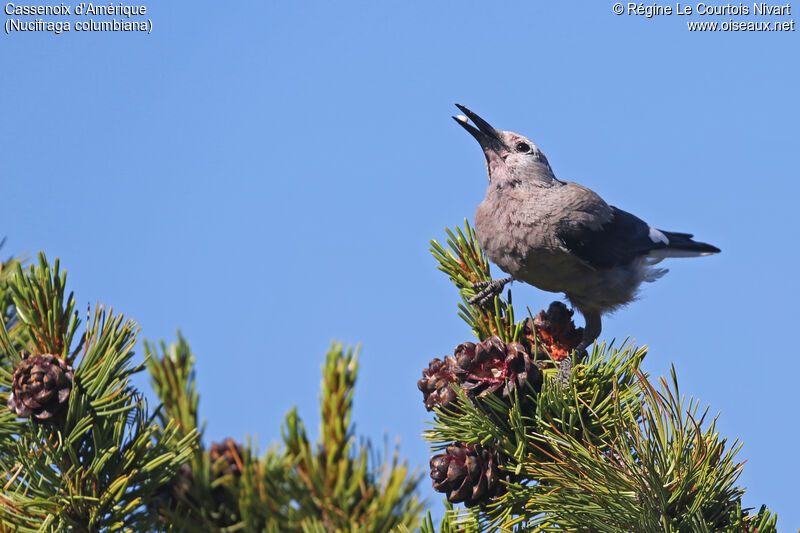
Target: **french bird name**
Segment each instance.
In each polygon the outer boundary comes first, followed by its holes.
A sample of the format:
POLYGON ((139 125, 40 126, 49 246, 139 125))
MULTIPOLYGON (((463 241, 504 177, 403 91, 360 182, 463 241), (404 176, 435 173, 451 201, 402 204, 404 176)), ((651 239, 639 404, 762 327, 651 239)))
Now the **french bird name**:
POLYGON ((120 3, 98 4, 87 2, 82 2, 74 6, 61 3, 57 5, 18 5, 10 2, 5 4, 5 14, 17 16, 56 16, 79 15, 110 16, 125 16, 128 18, 135 16, 145 16, 148 8, 144 5, 124 5, 120 3))
POLYGON ((759 3, 747 4, 741 3, 713 4, 700 2, 693 5, 678 3, 674 5, 664 5, 656 3, 649 4, 628 2, 625 11, 629 15, 645 16, 647 19, 655 16, 674 15, 706 15, 710 16, 719 15, 750 16, 782 16, 791 15, 791 3, 779 4, 759 3))

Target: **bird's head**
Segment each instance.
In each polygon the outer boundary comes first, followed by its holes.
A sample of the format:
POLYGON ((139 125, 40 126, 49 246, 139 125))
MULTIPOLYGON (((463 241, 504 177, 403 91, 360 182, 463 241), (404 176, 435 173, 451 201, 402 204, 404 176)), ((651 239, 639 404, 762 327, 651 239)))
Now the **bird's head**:
POLYGON ((477 140, 483 149, 486 159, 488 175, 490 183, 498 185, 508 184, 538 187, 549 187, 561 182, 556 179, 545 155, 533 142, 521 135, 507 131, 496 130, 478 115, 462 105, 455 104, 464 114, 452 117, 477 140), (475 125, 469 124, 470 119, 475 125))

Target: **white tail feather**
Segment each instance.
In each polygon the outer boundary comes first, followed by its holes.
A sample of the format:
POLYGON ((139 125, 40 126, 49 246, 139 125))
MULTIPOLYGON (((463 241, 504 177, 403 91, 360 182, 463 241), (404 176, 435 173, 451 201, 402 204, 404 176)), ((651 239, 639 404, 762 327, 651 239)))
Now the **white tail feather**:
POLYGON ((666 274, 670 270, 659 268, 647 268, 645 276, 644 281, 649 282, 653 282, 657 280, 666 274))
POLYGON ((650 251, 647 256, 648 259, 653 259, 659 261, 665 258, 675 258, 698 257, 710 255, 713 255, 713 252, 704 252, 667 248, 663 248, 650 251))

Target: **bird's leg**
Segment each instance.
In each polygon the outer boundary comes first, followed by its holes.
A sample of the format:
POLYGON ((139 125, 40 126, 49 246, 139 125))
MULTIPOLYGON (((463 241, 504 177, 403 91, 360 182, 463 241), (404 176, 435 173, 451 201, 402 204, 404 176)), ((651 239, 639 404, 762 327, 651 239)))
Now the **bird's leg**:
MULTIPOLYGON (((588 355, 587 349, 597 338, 600 334, 602 329, 601 314, 596 311, 581 311, 585 319, 585 325, 582 340, 575 349, 574 355, 579 363, 582 360, 588 355)), ((557 378, 558 382, 566 387, 569 383, 572 367, 574 362, 571 355, 560 362, 557 378)))
POLYGON ((476 289, 482 289, 477 294, 468 300, 468 303, 472 305, 484 306, 492 299, 501 293, 505 285, 514 279, 511 277, 504 278, 495 280, 479 282, 471 284, 471 288, 476 289))
POLYGON ((576 352, 582 357, 587 355, 586 349, 598 338, 602 330, 601 315, 598 311, 583 311, 582 313, 585 319, 585 325, 582 340, 576 348, 576 352))

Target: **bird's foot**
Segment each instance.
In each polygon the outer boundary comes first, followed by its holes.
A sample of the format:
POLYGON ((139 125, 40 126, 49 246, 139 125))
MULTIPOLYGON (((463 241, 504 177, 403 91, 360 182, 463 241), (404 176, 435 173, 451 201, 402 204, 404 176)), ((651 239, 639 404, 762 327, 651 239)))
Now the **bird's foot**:
POLYGON ((572 357, 573 356, 569 355, 560 361, 558 371, 556 377, 556 382, 563 387, 567 387, 569 385, 570 379, 573 363, 572 357))
POLYGON ((556 376, 556 380, 561 386, 566 387, 569 385, 571 375, 574 364, 584 361, 588 354, 586 348, 589 346, 581 342, 572 353, 559 362, 559 368, 556 376))
POLYGON ((477 294, 468 300, 468 304, 484 307, 495 297, 500 295, 504 287, 508 283, 514 278, 508 277, 506 278, 488 281, 479 282, 471 284, 471 289, 482 289, 477 294))
POLYGON ((561 361, 557 375, 557 381, 564 386, 568 386, 573 365, 582 363, 588 356, 587 348, 598 338, 601 331, 601 317, 599 312, 593 312, 582 310, 586 323, 583 334, 583 338, 570 355, 565 359, 561 361))

